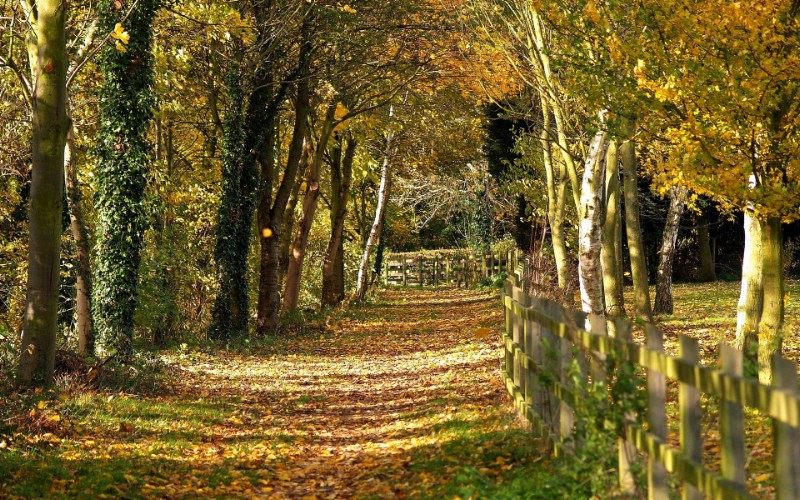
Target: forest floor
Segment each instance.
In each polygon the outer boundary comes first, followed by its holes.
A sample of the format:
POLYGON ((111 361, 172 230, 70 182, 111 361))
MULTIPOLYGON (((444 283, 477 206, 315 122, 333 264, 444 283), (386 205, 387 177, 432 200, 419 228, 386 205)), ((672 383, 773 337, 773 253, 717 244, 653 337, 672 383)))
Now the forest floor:
POLYGON ((563 488, 538 440, 518 420, 501 383, 499 330, 503 315, 497 291, 435 290, 383 291, 374 302, 337 312, 249 348, 210 353, 185 347, 157 354, 164 375, 152 390, 112 392, 75 387, 63 378, 54 390, 16 396, 30 408, 13 422, 0 422, 0 497, 122 497, 389 498, 549 498, 563 488))
MULTIPOLYGON (((307 318, 273 337, 224 349, 219 346, 185 346, 145 354, 118 382, 109 375, 60 375, 53 389, 0 395, 0 498, 301 498, 312 499, 339 498, 579 498, 615 496, 613 437, 569 460, 550 459, 546 448, 517 417, 501 381, 499 366, 503 351, 498 336, 504 313, 496 290, 385 290, 369 303, 307 318)), ((675 314, 656 319, 666 333, 666 351, 675 352, 678 332, 699 338, 704 364, 714 365, 720 339, 733 340, 738 282, 710 284, 680 284, 675 287, 675 314)), ((764 417, 748 410, 746 420, 749 473, 755 480, 751 493, 758 497, 771 496, 770 422, 764 417)), ((791 360, 800 358, 800 282, 790 282, 787 288, 785 353, 791 360)), ((716 401, 703 399, 704 463, 711 471, 719 468, 716 401)), ((667 402, 670 443, 677 445, 677 397, 667 402)))

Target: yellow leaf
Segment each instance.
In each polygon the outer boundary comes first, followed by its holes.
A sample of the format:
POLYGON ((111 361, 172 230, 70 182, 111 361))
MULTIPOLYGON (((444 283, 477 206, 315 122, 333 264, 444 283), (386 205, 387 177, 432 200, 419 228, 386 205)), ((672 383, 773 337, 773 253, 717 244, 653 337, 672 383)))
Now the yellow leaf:
POLYGON ((356 10, 349 5, 346 5, 340 9, 350 14, 356 14, 357 12, 356 10))
POLYGON ((127 53, 127 49, 118 41, 116 41, 115 44, 116 49, 121 52, 126 53, 127 53))
POLYGON ((51 415, 47 417, 47 420, 53 422, 57 422, 61 421, 61 416, 57 414, 53 415, 51 415))
POLYGON ((130 39, 130 35, 124 29, 120 23, 116 23, 115 27, 110 36, 115 39, 120 40, 127 45, 130 39))
POLYGON ((492 331, 491 329, 486 327, 482 327, 475 330, 475 334, 477 338, 481 339, 485 339, 489 337, 491 335, 492 331))
POLYGON ((37 405, 38 408, 40 409, 44 409, 45 405, 45 402, 43 401, 39 401, 37 405))
POLYGON ((772 476, 770 473, 763 473, 755 478, 755 482, 759 483, 766 482, 770 480, 772 476))

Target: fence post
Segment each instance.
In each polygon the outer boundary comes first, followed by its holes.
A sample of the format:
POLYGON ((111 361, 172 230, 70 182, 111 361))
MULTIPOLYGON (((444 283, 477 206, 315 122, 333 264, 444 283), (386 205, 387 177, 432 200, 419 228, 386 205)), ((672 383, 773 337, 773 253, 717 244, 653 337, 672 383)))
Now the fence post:
POLYGON ((407 260, 405 256, 402 259, 402 283, 403 287, 407 287, 408 283, 407 282, 407 260))
MULTIPOLYGON (((567 336, 565 337, 555 336, 555 340, 560 348, 558 352, 560 360, 558 374, 558 378, 562 385, 574 389, 574 385, 569 384, 569 372, 572 359, 572 343, 567 336)), ((575 422, 574 410, 565 400, 559 400, 559 435, 563 443, 567 437, 568 439, 572 434, 575 422)), ((548 301, 550 314, 554 321, 558 322, 560 327, 565 324, 565 316, 566 312, 562 306, 556 302, 548 301)), ((577 393, 573 391, 576 397, 578 397, 577 393)))
MULTIPOLYGON (((776 493, 779 500, 800 498, 800 445, 800 429, 773 418, 774 426, 774 448, 776 493)), ((773 375, 773 386, 795 396, 798 392, 798 380, 795 362, 786 359, 778 355, 774 355, 772 359, 773 375)))
MULTIPOLYGON (((739 484, 744 492, 746 479, 745 462, 744 423, 742 405, 721 399, 720 406, 721 461, 721 471, 724 478, 739 484)), ((724 374, 733 375, 739 377, 743 376, 743 359, 742 352, 724 343, 720 348, 721 370, 724 374)), ((723 394, 734 389, 723 381, 723 394)))
MULTIPOLYGON (((515 349, 514 354, 513 381, 523 395, 526 393, 525 381, 523 375, 523 367, 522 359, 517 356, 517 352, 515 349)), ((524 321, 521 315, 515 315, 513 326, 513 340, 516 345, 520 346, 524 346, 524 321)), ((519 287, 515 285, 512 289, 513 299, 522 306, 526 306, 526 296, 519 287)))
POLYGON ((506 338, 511 336, 513 321, 513 314, 512 305, 506 304, 505 297, 513 298, 512 295, 513 285, 510 281, 506 281, 504 284, 503 300, 505 313, 505 325, 503 343, 505 358, 504 368, 505 376, 508 377, 511 370, 512 361, 506 342, 506 338))
MULTIPOLYGON (((553 382, 561 382, 561 351, 559 338, 553 331, 553 325, 548 321, 542 327, 542 336, 544 341, 542 350, 543 368, 550 372, 553 382)), ((552 433, 562 441, 567 436, 561 436, 561 401, 556 394, 555 387, 551 387, 548 392, 546 402, 549 411, 547 417, 547 421, 552 433)), ((552 318, 552 309, 549 301, 541 300, 542 309, 548 318, 552 318)))
POLYGON ((434 258, 433 269, 433 285, 438 288, 439 282, 439 256, 435 254, 434 258))
MULTIPOLYGON (((529 371, 529 391, 532 395, 532 399, 531 403, 534 411, 539 419, 543 419, 543 408, 544 402, 543 387, 539 380, 539 374, 542 368, 542 328, 539 322, 532 320, 526 320, 526 351, 531 359, 533 365, 529 371)), ((536 307, 537 301, 531 299, 531 298, 526 292, 527 302, 530 307, 536 307)), ((517 280, 517 275, 508 275, 512 279, 517 280)))
MULTIPOLYGON (((636 448, 624 436, 617 438, 617 455, 619 462, 619 484, 622 492, 629 495, 634 495, 636 492, 636 481, 633 476, 633 461, 636 456, 636 448)), ((614 333, 617 338, 626 342, 632 341, 631 330, 631 324, 627 321, 616 318, 612 320, 614 333)), ((633 365, 628 361, 620 360, 619 367, 619 376, 634 376, 633 369, 633 365)), ((625 413, 622 417, 626 426, 636 419, 636 415, 629 413, 625 413)), ((652 491, 648 489, 648 493, 651 499, 652 491)), ((650 377, 648 373, 648 386, 650 381, 650 377)), ((648 341, 651 333, 648 330, 648 341)))
POLYGON ((389 269, 392 263, 391 262, 390 258, 386 258, 384 266, 383 264, 383 277, 384 284, 386 287, 389 283, 389 269))
MULTIPOLYGON (((667 427, 665 401, 666 397, 666 383, 664 374, 652 369, 647 369, 648 407, 648 420, 650 432, 666 443, 667 439, 667 427)), ((648 461, 648 499, 668 499, 668 490, 667 474, 663 465, 650 455, 648 461)), ((663 338, 663 332, 651 323, 647 323, 645 328, 647 336, 647 347, 660 353, 664 353, 663 338)))
MULTIPOLYGON (((691 385, 680 382, 679 391, 680 435, 681 452, 688 458, 699 464, 702 464, 702 453, 703 447, 701 419, 702 415, 699 390, 691 385)), ((679 358, 694 365, 698 365, 700 361, 699 346, 697 339, 683 335, 679 335, 679 358)), ((701 500, 703 496, 696 487, 685 481, 682 488, 682 500, 701 500)))
MULTIPOLYGON (((606 355, 602 353, 593 351, 589 351, 589 357, 590 371, 593 384, 601 383, 605 384, 607 379, 606 367, 605 365, 606 355)), ((587 316, 588 324, 584 325, 585 330, 603 336, 607 336, 606 321, 604 317, 591 313, 587 316)))
POLYGON ((420 254, 418 257, 418 285, 421 287, 425 286, 424 285, 424 264, 425 260, 424 256, 420 254))

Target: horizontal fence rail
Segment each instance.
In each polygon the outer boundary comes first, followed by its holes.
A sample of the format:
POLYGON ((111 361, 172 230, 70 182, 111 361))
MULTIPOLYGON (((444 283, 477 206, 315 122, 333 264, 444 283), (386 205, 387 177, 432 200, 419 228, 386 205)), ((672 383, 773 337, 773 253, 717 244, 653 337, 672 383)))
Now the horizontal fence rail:
POLYGON ((385 285, 406 286, 441 286, 446 285, 469 286, 511 271, 516 265, 516 252, 475 254, 457 250, 441 250, 433 253, 393 253, 388 255, 383 271, 383 281, 385 285))
POLYGON ((646 388, 646 409, 625 415, 623 429, 619 438, 619 482, 623 493, 636 493, 631 464, 637 450, 647 458, 648 498, 668 498, 668 474, 672 474, 681 484, 683 498, 709 498, 724 499, 752 498, 747 487, 744 408, 753 408, 772 420, 775 493, 779 499, 800 499, 800 404, 796 363, 775 355, 773 361, 774 381, 771 387, 743 377, 743 353, 725 344, 720 347, 719 368, 701 365, 697 339, 679 335, 680 354, 675 358, 664 353, 663 332, 650 323, 644 326, 648 344, 641 345, 631 340, 632 324, 626 319, 611 320, 565 308, 561 304, 528 294, 523 280, 524 266, 520 264, 508 277, 504 285, 505 328, 503 334, 505 353, 502 370, 507 389, 519 411, 551 443, 557 455, 571 453, 576 444, 572 438, 576 427, 575 406, 586 397, 590 386, 600 384, 606 391, 610 380, 622 377, 640 377, 640 387, 646 388), (711 470, 703 465, 703 438, 701 394, 719 401, 720 471, 711 470), (679 446, 671 445, 667 438, 666 388, 668 379, 678 386, 679 446), (580 376, 577 384, 574 370, 577 365, 580 376))

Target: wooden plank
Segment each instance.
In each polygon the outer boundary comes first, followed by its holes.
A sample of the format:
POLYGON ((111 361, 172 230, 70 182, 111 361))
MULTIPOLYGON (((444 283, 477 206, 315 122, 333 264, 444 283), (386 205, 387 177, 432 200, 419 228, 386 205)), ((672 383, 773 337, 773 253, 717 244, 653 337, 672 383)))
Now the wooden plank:
MULTIPOLYGON (((515 343, 520 346, 524 346, 524 327, 525 319, 515 316, 512 327, 512 337, 515 343)), ((522 361, 519 357, 515 355, 514 362, 514 370, 513 375, 515 383, 524 395, 525 389, 523 378, 522 367, 521 365, 522 361)), ((512 297, 516 302, 526 306, 527 304, 526 294, 517 286, 512 286, 512 297)))
MULTIPOLYGON (((569 402, 563 396, 559 396, 559 435, 562 441, 568 438, 572 435, 575 424, 575 413, 573 408, 569 402)), ((560 343, 560 353, 559 380, 562 385, 572 387, 568 382, 569 378, 569 370, 572 358, 572 344, 566 339, 555 337, 556 341, 560 343)))
MULTIPOLYGON (((700 393, 697 388, 681 382, 679 389, 680 441, 682 453, 689 459, 698 463, 702 463, 703 440, 702 435, 702 414, 700 402, 700 393)), ((679 335, 679 355, 682 360, 694 364, 699 364, 700 360, 699 344, 697 340, 684 335, 679 335)), ((683 500, 699 500, 703 498, 702 494, 692 483, 684 481, 681 493, 683 500)))
MULTIPOLYGON (((592 355, 590 358, 590 372, 593 383, 597 383, 606 384, 607 376, 605 363, 607 355, 602 351, 592 349, 592 355)), ((593 334, 600 337, 607 337, 607 330, 605 317, 590 313, 584 327, 593 334)))
POLYGON ((407 288, 408 284, 408 272, 407 259, 403 256, 402 263, 402 274, 403 272, 402 281, 402 286, 407 288))
MULTIPOLYGON (((647 369, 648 402, 648 425, 651 433, 666 442, 667 437, 666 400, 666 383, 664 375, 652 369, 647 369)), ((667 472, 661 463, 653 457, 648 457, 648 499, 668 499, 668 483, 667 472)), ((663 353, 663 332, 648 322, 645 326, 647 338, 647 347, 663 353)), ((622 340, 631 341, 630 336, 622 340)))
MULTIPOLYGON (((634 475, 634 463, 636 459, 636 447, 624 436, 618 438, 617 443, 618 465, 618 482, 621 492, 626 495, 633 496, 637 494, 637 488, 634 475)), ((630 341, 632 333, 630 323, 622 320, 621 318, 617 318, 609 322, 608 330, 614 332, 616 337, 621 340, 630 341)), ((625 360, 621 360, 618 368, 620 377, 626 376, 630 377, 634 376, 632 364, 625 360)), ((636 421, 636 415, 632 412, 628 412, 623 417, 626 426, 636 421)))
MULTIPOLYGON (((721 463, 721 470, 723 477, 733 482, 744 485, 746 478, 745 464, 744 421, 743 408, 741 404, 724 400, 720 405, 721 463)), ((743 353, 724 343, 720 348, 720 358, 722 371, 737 376, 743 376, 743 353)), ((726 387, 726 391, 731 389, 726 387)))
MULTIPOLYGON (((776 495, 779 500, 800 499, 800 429, 776 420, 773 427, 774 443, 774 454, 776 481, 776 495)), ((772 356, 773 384, 776 389, 784 391, 795 396, 798 391, 798 385, 797 366, 795 362, 786 359, 778 355, 772 356)))

